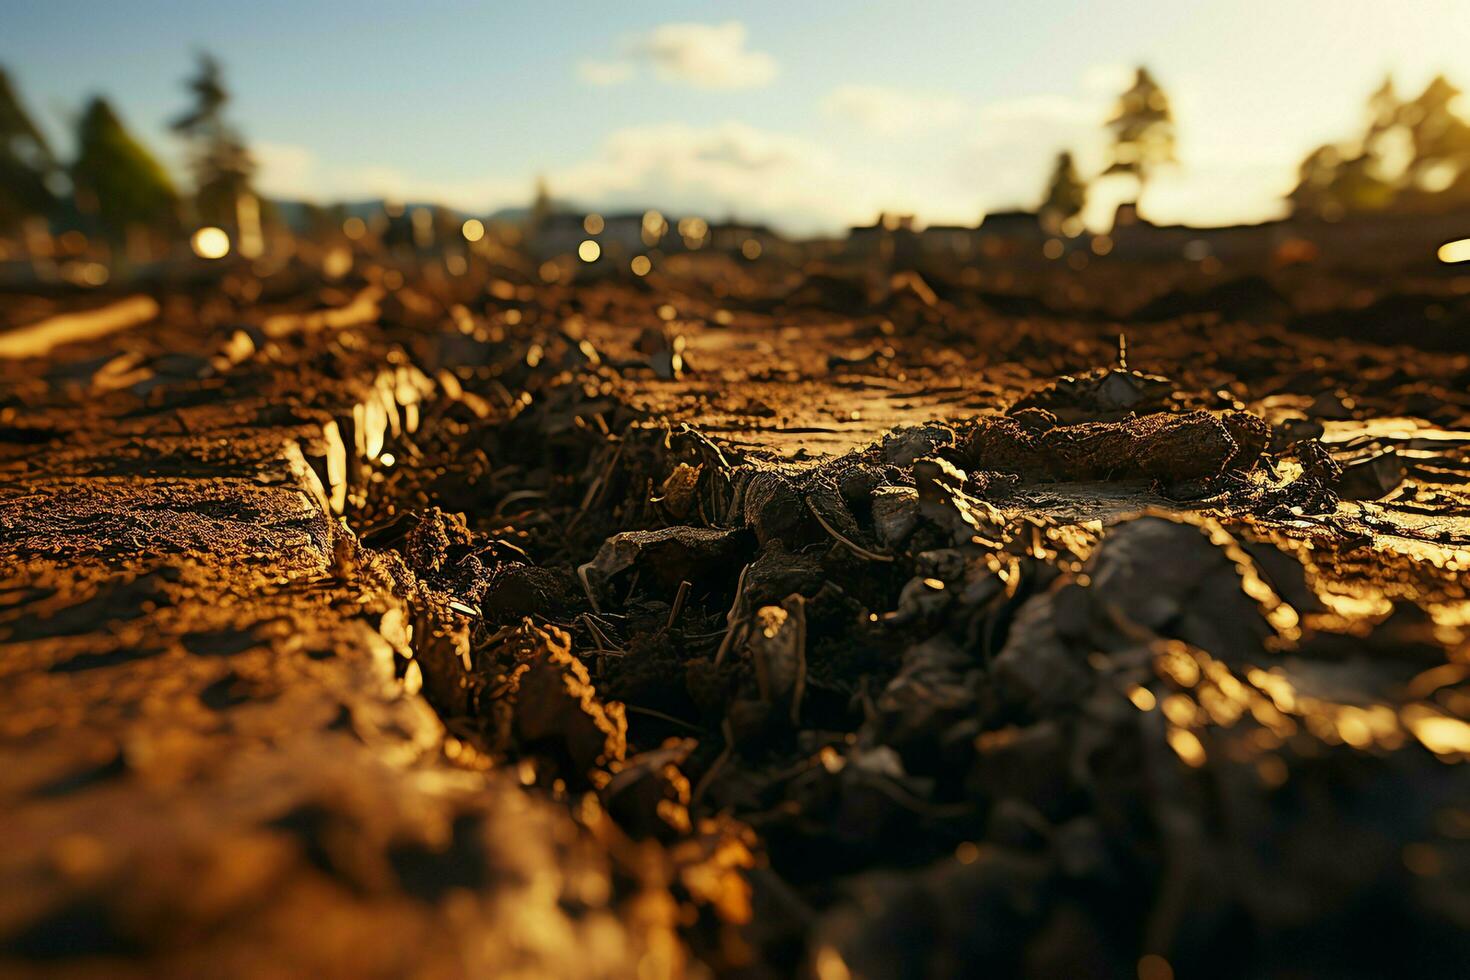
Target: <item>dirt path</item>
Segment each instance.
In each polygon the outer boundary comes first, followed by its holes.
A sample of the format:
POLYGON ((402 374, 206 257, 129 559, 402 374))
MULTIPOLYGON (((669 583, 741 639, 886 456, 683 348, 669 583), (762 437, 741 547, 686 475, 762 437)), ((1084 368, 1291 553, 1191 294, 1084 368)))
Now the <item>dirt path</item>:
POLYGON ((35 358, 0 363, 0 945, 16 971, 81 975, 791 975, 952 975, 975 966, 1031 975, 1115 975, 1159 955, 1184 975, 1220 967, 1344 976, 1406 955, 1427 969, 1464 953, 1470 601, 1470 359, 1332 342, 1239 325, 1228 350, 1180 324, 1130 327, 1124 370, 1113 323, 1011 315, 908 287, 874 299, 868 312, 609 284, 443 290, 366 281, 242 296, 223 288, 161 298, 166 315, 143 329, 55 336, 35 358))

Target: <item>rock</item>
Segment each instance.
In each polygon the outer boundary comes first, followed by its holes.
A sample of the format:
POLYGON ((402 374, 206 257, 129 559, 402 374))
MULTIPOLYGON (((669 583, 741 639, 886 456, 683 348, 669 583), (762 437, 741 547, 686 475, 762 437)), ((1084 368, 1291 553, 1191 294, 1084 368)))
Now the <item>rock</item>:
POLYGON ((793 545, 800 529, 809 519, 802 497, 791 482, 775 472, 760 470, 751 474, 744 485, 743 516, 744 524, 754 532, 759 543, 763 545, 772 539, 780 538, 793 545))
POLYGON ((876 700, 877 714, 870 727, 874 739, 897 749, 913 771, 924 772, 932 765, 945 734, 953 726, 974 714, 976 702, 968 674, 976 670, 973 660, 952 641, 942 635, 910 646, 904 651, 902 667, 876 700))
POLYGON ((703 468, 702 464, 692 466, 680 461, 661 484, 657 501, 675 521, 685 521, 695 515, 698 509, 698 491, 700 479, 703 468))
POLYGON ((1014 403, 1006 414, 1013 416, 1031 409, 1041 409, 1065 422, 1115 419, 1127 413, 1162 408, 1176 390, 1174 383, 1167 378, 1116 368, 1101 368, 1076 376, 1064 376, 1033 391, 1014 403))
POLYGON ((601 801, 623 829, 635 838, 656 837, 671 839, 690 832, 691 826, 688 810, 691 790, 689 781, 680 769, 698 745, 697 740, 690 738, 672 738, 656 749, 641 753, 623 762, 599 793, 601 801))
POLYGON ((1034 435, 1045 431, 1058 425, 1059 421, 1056 415, 1050 411, 1039 407, 1012 408, 1007 414, 1026 431, 1034 435))
POLYGON ((1236 454, 1225 463, 1226 470, 1247 471, 1253 469, 1269 444, 1271 437, 1271 427, 1260 417, 1244 411, 1225 412, 1221 417, 1221 421, 1236 444, 1236 454))
POLYGON ((1401 458, 1393 449, 1387 449, 1362 459, 1346 463, 1336 484, 1336 492, 1340 499, 1360 501, 1378 500, 1388 495, 1402 483, 1406 475, 1406 469, 1401 458))
POLYGON ((1252 654, 1277 633, 1267 613, 1292 626, 1298 617, 1294 610, 1278 614, 1279 598, 1252 586, 1258 597, 1247 593, 1243 575, 1259 575, 1246 551, 1239 554, 1246 566, 1240 566, 1198 526, 1146 516, 1116 526, 1108 531, 1086 568, 1091 580, 1085 592, 1093 609, 1092 622, 1100 624, 1119 616, 1156 634, 1177 637, 1222 657, 1233 659, 1252 654))
POLYGON ((812 595, 818 591, 825 580, 818 555, 811 553, 795 553, 787 550, 779 538, 768 542, 746 570, 744 584, 744 601, 753 608, 776 603, 793 594, 812 595))
POLYGON ((604 705, 598 699, 585 667, 571 654, 569 636, 554 627, 543 629, 527 625, 509 643, 515 645, 514 656, 520 665, 512 677, 512 685, 507 695, 513 706, 513 731, 522 753, 550 748, 557 757, 570 764, 567 778, 584 779, 591 770, 622 759, 626 751, 626 723, 622 706, 615 701, 604 705))
POLYGON ((423 513, 409 531, 404 542, 403 554, 410 567, 418 573, 424 575, 434 575, 441 571, 448 560, 451 547, 455 545, 470 545, 473 540, 465 522, 464 514, 449 514, 436 507, 430 507, 423 513))
POLYGON ((880 488, 874 493, 871 504, 874 529, 877 538, 883 547, 891 551, 900 548, 912 533, 918 522, 918 492, 911 487, 894 486, 880 488))
POLYGON ((1316 419, 1346 420, 1354 418, 1354 406, 1352 400, 1344 391, 1327 391, 1318 395, 1307 409, 1308 415, 1316 419))
POLYGON ((955 443, 955 432, 947 426, 931 423, 922 425, 903 427, 891 431, 882 439, 881 448, 884 461, 899 466, 909 466, 918 458, 937 455, 955 443))
POLYGON ((1156 414, 1121 423, 1087 423, 1051 429, 1037 438, 1049 472, 1061 479, 1146 478, 1173 482, 1217 476, 1239 450, 1223 422, 1206 412, 1193 412, 1180 415, 1156 414))
POLYGON ((1020 708, 1028 718, 1042 717, 1052 711, 1077 703, 1091 689, 1094 673, 1086 663, 1086 649, 1076 649, 1058 634, 1051 594, 1033 597, 1021 606, 1011 627, 1005 645, 992 661, 990 680, 1002 702, 1020 708))
POLYGON ((1037 439, 1039 434, 1014 419, 986 417, 976 420, 964 440, 962 455, 968 465, 975 468, 1033 476, 1047 473, 1045 457, 1040 450, 1037 439))
POLYGON ((966 460, 976 468, 1019 474, 1024 477, 1063 480, 1146 479, 1177 482, 1215 477, 1230 466, 1252 466, 1264 442, 1264 424, 1243 413, 1232 413, 1228 421, 1202 411, 1177 414, 1159 413, 1119 422, 1087 422, 1036 430, 1027 429, 1014 419, 979 418, 968 436, 964 451, 966 460), (1243 447, 1231 434, 1238 430, 1249 443, 1243 447))
POLYGON ((564 622, 579 605, 585 607, 585 598, 576 579, 565 570, 520 564, 501 566, 493 577, 480 603, 480 609, 487 624, 503 624, 516 623, 528 616, 564 622))
POLYGON ((857 877, 843 891, 841 898, 816 924, 811 946, 814 950, 816 976, 927 977, 953 977, 983 975, 1016 975, 1025 939, 1036 928, 1047 904, 1044 898, 1049 870, 1046 860, 1002 849, 982 847, 968 864, 949 856, 912 873, 870 872, 857 877))
POLYGON ((746 534, 741 529, 701 528, 679 526, 654 530, 622 532, 607 539, 592 560, 578 570, 595 589, 603 589, 617 576, 633 568, 645 573, 647 579, 669 591, 676 590, 681 581, 700 582, 707 588, 715 581, 731 580, 744 564, 742 557, 748 547, 746 534))
POLYGON ((791 595, 778 606, 764 606, 757 610, 747 637, 744 655, 753 665, 759 691, 763 701, 773 706, 775 716, 787 718, 793 726, 797 723, 806 684, 806 627, 805 602, 800 595, 791 595))
POLYGON ((1012 807, 1021 807, 1030 833, 1037 833, 1046 826, 1048 821, 1065 812, 1072 794, 1076 791, 1071 777, 1072 767, 1070 759, 1073 747, 1067 731, 1058 722, 1047 720, 1023 726, 1014 726, 983 732, 975 740, 975 753, 966 778, 966 789, 971 794, 1009 802, 1012 807))

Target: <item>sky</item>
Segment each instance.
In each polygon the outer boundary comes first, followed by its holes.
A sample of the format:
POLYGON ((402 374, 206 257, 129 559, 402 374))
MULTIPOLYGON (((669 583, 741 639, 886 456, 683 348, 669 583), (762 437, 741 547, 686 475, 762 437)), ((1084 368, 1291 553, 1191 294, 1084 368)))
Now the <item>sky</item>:
MULTIPOLYGON (((1211 225, 1275 218, 1307 150, 1359 132, 1366 98, 1390 71, 1410 96, 1438 71, 1470 90, 1470 0, 905 0, 750 0, 741 4, 396 0, 128 0, 0 0, 0 60, 56 146, 69 153, 68 129, 89 95, 103 92, 146 145, 177 169, 182 149, 167 125, 188 103, 183 84, 200 49, 220 57, 235 97, 229 111, 256 154, 262 192, 325 201, 378 197, 439 202, 476 213, 528 203, 539 175, 557 197, 602 210, 658 206, 667 211, 767 221, 793 233, 827 233, 891 210, 915 214, 922 223, 975 223, 985 211, 1036 206, 1057 152, 1071 149, 1087 177, 1106 165, 1104 119, 1135 65, 1146 64, 1170 95, 1177 121, 1179 163, 1148 186, 1140 208, 1155 221, 1211 225)), ((1104 227, 1114 204, 1133 188, 1113 177, 1095 188, 1089 222, 1104 227)))

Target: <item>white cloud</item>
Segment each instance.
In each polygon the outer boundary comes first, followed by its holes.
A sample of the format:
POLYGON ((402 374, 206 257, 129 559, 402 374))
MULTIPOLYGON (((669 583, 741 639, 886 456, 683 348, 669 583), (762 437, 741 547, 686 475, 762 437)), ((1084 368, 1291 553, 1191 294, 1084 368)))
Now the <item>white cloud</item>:
POLYGON ((865 129, 881 134, 889 134, 948 125, 958 122, 965 115, 965 104, 958 98, 949 94, 913 92, 876 85, 843 85, 832 91, 822 102, 822 108, 828 114, 854 122, 865 129))
POLYGON ((597 86, 608 86, 620 84, 631 79, 634 73, 634 65, 627 61, 584 60, 578 64, 578 74, 584 81, 597 86))
MULTIPOLYGON (((672 122, 614 129, 588 157, 544 173, 555 197, 606 210, 652 206, 718 218, 731 214, 767 222, 795 233, 831 232, 848 224, 871 221, 881 211, 913 212, 931 221, 974 221, 983 207, 1035 202, 1056 149, 1077 131, 1076 113, 1049 102, 1032 100, 1029 111, 1008 102, 960 113, 967 125, 984 118, 1007 119, 1006 139, 982 129, 974 130, 958 157, 949 142, 917 144, 899 160, 879 162, 853 153, 840 153, 814 139, 733 122, 705 125, 672 122)), ((528 202, 532 192, 533 174, 473 172, 462 179, 430 180, 390 167, 332 167, 300 146, 261 143, 254 147, 261 166, 257 184, 269 194, 329 201, 378 197, 439 202, 476 213, 528 202)))
POLYGON ((331 186, 348 188, 333 196, 345 200, 379 197, 402 201, 438 203, 468 211, 479 211, 488 203, 522 203, 529 198, 530 179, 525 178, 490 175, 441 180, 425 179, 388 167, 365 167, 346 171, 340 182, 334 182, 331 186))
POLYGON ((297 145, 267 142, 255 142, 250 145, 250 152, 257 166, 255 185, 262 192, 271 196, 290 199, 314 197, 318 189, 313 184, 316 167, 316 156, 310 149, 297 145))
MULTIPOLYGON (((1092 228, 1108 228, 1116 205, 1138 193, 1136 183, 1130 176, 1099 177, 1109 160, 1109 136, 1104 123, 1120 81, 1131 84, 1132 68, 1103 66, 1084 73, 1080 95, 1038 95, 988 104, 975 111, 975 134, 951 157, 950 181, 972 180, 984 208, 1035 207, 1041 199, 1058 152, 1071 151, 1081 176, 1093 181, 1084 218, 1092 228)), ((1142 210, 1149 219, 1161 223, 1213 224, 1271 219, 1282 213, 1281 197, 1293 186, 1296 159, 1265 149, 1248 149, 1215 140, 1195 129, 1181 126, 1178 139, 1179 165, 1162 168, 1150 181, 1142 196, 1142 210)), ((1199 115, 1178 109, 1192 100, 1188 78, 1170 85, 1178 117, 1188 119, 1199 115)))
POLYGON ((662 24, 645 34, 629 38, 624 45, 624 57, 611 61, 583 61, 578 72, 584 80, 597 85, 616 84, 632 76, 636 65, 648 66, 662 81, 690 85, 697 88, 733 90, 763 86, 773 80, 779 70, 775 59, 767 53, 751 50, 746 46, 748 32, 743 22, 733 20, 717 24, 681 23, 662 24))
POLYGON ((1101 109, 1095 103, 1062 95, 1043 94, 990 103, 980 108, 977 115, 982 122, 1019 126, 1040 125, 1100 125, 1102 121, 1101 109))
POLYGON ((950 158, 950 180, 970 182, 983 209, 1033 208, 1039 204, 1058 152, 1072 152, 1080 173, 1086 177, 1098 172, 1105 163, 1106 138, 1102 126, 1102 104, 1060 95, 1038 95, 990 103, 975 110, 973 134, 950 158))
POLYGON ((491 175, 444 181, 425 179, 390 167, 366 166, 335 168, 323 164, 312 150, 302 146, 258 141, 250 147, 258 167, 254 185, 263 193, 273 197, 324 202, 347 201, 380 197, 405 201, 428 201, 468 210, 479 210, 488 202, 518 202, 529 195, 527 179, 491 175))
MULTIPOLYGON (((968 106, 956 98, 899 91, 897 101, 862 90, 827 108, 859 119, 858 103, 881 106, 866 118, 873 137, 829 141, 732 122, 709 124, 673 122, 626 127, 609 132, 594 151, 544 172, 555 197, 604 210, 656 206, 674 213, 696 213, 716 220, 730 214, 767 222, 794 233, 830 232, 852 223, 871 221, 880 210, 913 212, 924 222, 973 222, 986 210, 1037 205, 1058 151, 1071 150, 1083 177, 1098 175, 1106 165, 1108 142, 1103 120, 1113 96, 1079 85, 1074 93, 1038 95, 968 106), (889 115, 905 99, 928 99, 929 130, 912 130, 905 139, 881 139, 884 128, 901 125, 889 115)), ((258 184, 270 194, 329 201, 380 196, 440 202, 476 213, 529 202, 536 174, 516 168, 487 172, 485 159, 464 159, 462 176, 431 180, 406 170, 362 166, 334 167, 302 147, 266 142, 253 147, 261 166, 258 184)), ((1144 194, 1144 212, 1155 221, 1203 223, 1272 216, 1291 182, 1295 160, 1263 149, 1246 154, 1238 147, 1180 128, 1179 166, 1160 172, 1144 194)), ((1106 227, 1118 198, 1132 191, 1130 179, 1114 177, 1098 181, 1086 217, 1096 227, 1106 227)), ((1173 88, 1188 100, 1188 79, 1173 88)))
POLYGON ((1070 150, 1085 177, 1104 166, 1106 141, 1102 125, 1107 101, 1100 98, 1058 94, 1036 94, 977 105, 966 103, 955 95, 910 92, 870 86, 850 86, 830 94, 823 104, 824 110, 859 121, 869 131, 880 136, 902 131, 913 134, 897 153, 885 154, 896 179, 900 172, 907 178, 894 184, 922 188, 922 196, 908 205, 904 195, 892 195, 885 203, 891 209, 910 207, 928 221, 970 223, 984 210, 1037 206, 1058 153, 1070 150))
POLYGON ((1163 224, 1178 223, 1204 226, 1262 221, 1282 217, 1286 210, 1284 197, 1296 183, 1295 160, 1283 158, 1273 159, 1263 154, 1250 159, 1226 155, 1192 153, 1181 147, 1181 164, 1161 169, 1150 181, 1140 199, 1142 213, 1152 221, 1163 224))
POLYGON ((1082 75, 1082 89, 1090 95, 1115 98, 1130 88, 1134 81, 1136 69, 1131 66, 1119 63, 1093 65, 1087 69, 1082 75))
POLYGON ((674 123, 630 127, 612 133, 591 160, 547 175, 555 194, 607 209, 656 205, 671 211, 691 211, 719 218, 731 213, 802 231, 836 228, 852 220, 870 220, 873 213, 905 194, 903 180, 841 160, 820 145, 798 136, 759 129, 731 121, 709 127, 674 123))
MULTIPOLYGON (((613 131, 588 158, 544 174, 555 197, 606 210, 658 206, 673 212, 699 213, 715 219, 732 213, 802 232, 833 229, 853 220, 868 220, 881 207, 903 204, 903 182, 853 167, 807 139, 729 122, 705 127, 674 123, 628 127, 613 131)), ((529 202, 533 184, 531 175, 489 174, 446 180, 427 180, 387 166, 333 168, 302 146, 265 142, 253 145, 258 164, 257 187, 270 196, 326 202, 381 197, 400 200, 437 202, 476 213, 529 202)))

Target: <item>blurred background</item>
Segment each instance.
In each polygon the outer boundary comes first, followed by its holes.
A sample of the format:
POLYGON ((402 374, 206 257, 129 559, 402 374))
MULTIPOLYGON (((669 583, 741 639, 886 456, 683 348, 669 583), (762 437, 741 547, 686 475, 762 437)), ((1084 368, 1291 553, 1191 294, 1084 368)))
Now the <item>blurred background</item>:
POLYGON ((1175 261, 1248 267, 1314 262, 1449 263, 1469 257, 1470 135, 1465 84, 1470 10, 1461 0, 1236 2, 982 5, 948 0, 920 4, 754 3, 719 16, 692 4, 521 6, 442 2, 415 9, 381 3, 103 4, 56 0, 9 9, 0 47, 0 280, 94 287, 219 261, 306 262, 343 276, 363 254, 433 262, 452 278, 485 261, 546 279, 576 275, 640 276, 697 251, 736 262, 1043 265, 1175 261))

